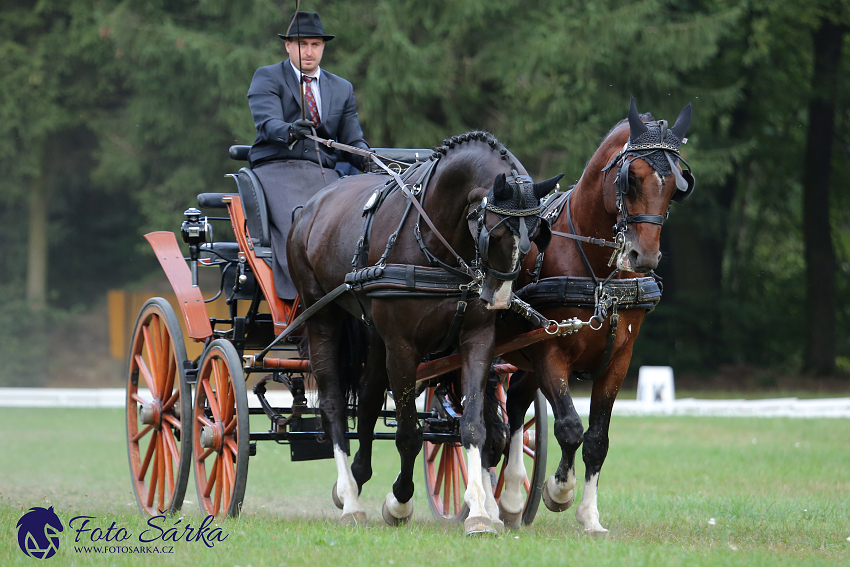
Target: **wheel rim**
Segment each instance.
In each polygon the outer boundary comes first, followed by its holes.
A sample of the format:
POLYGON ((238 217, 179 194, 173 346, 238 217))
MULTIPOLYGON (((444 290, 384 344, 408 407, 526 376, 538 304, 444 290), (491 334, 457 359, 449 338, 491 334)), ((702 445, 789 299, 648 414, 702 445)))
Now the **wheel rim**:
POLYGON ((236 516, 240 512, 245 489, 248 459, 248 413, 243 371, 238 362, 238 356, 233 346, 227 341, 214 341, 203 358, 198 377, 193 415, 194 423, 193 445, 196 483, 200 508, 206 514, 236 516))
MULTIPOLYGON (((465 449, 458 444, 436 444, 426 441, 423 444, 425 475, 429 503, 434 516, 438 521, 455 522, 464 520, 469 513, 464 498, 468 477, 465 449)), ((546 412, 545 400, 539 390, 535 399, 535 415, 524 422, 524 443, 523 447, 526 470, 532 469, 531 480, 527 474, 523 483, 526 499, 523 511, 523 523, 530 524, 536 513, 542 488, 541 478, 545 473, 546 451, 546 412), (536 431, 538 422, 542 425, 540 432, 536 431)), ((494 495, 497 503, 504 487, 504 471, 507 459, 503 458, 499 470, 498 479, 493 487, 494 495)), ((501 415, 507 424, 507 415, 505 410, 506 394, 501 382, 497 388, 497 395, 501 408, 501 415)), ((426 391, 425 408, 430 410, 435 403, 434 396, 435 388, 430 388, 426 391)), ((497 467, 490 467, 491 474, 495 474, 497 467)))
POLYGON ((189 411, 190 396, 183 366, 186 356, 181 330, 171 307, 163 299, 155 298, 147 302, 140 313, 134 332, 129 355, 126 412, 129 462, 134 493, 141 511, 151 515, 176 512, 181 507, 188 479, 189 449, 183 442, 190 433, 191 424, 184 428, 183 418, 189 411))

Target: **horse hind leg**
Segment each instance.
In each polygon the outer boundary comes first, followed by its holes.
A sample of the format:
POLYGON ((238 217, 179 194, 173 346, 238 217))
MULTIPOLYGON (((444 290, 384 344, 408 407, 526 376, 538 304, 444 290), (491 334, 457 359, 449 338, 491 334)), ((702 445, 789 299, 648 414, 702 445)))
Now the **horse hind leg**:
POLYGON ((365 510, 359 500, 359 490, 350 467, 345 446, 345 431, 347 404, 340 387, 339 350, 341 327, 338 323, 345 315, 341 308, 334 306, 307 322, 307 328, 310 347, 312 369, 319 389, 320 407, 325 417, 333 447, 334 459, 337 470, 337 480, 333 492, 335 502, 342 503, 341 522, 346 525, 362 525, 366 520, 365 510))
MULTIPOLYGON (((387 357, 388 373, 396 409, 396 445, 400 459, 400 471, 390 493, 386 497, 382 510, 382 516, 389 525, 398 525, 408 522, 412 518, 414 485, 413 478, 416 458, 422 448, 423 440, 423 432, 418 422, 415 401, 415 379, 418 359, 407 356, 396 355, 387 357)), ((394 352, 416 352, 409 348, 396 348, 394 352)))
POLYGON ((510 443, 508 447, 507 463, 504 469, 504 487, 498 504, 501 519, 506 528, 514 530, 521 528, 522 515, 525 502, 523 496, 523 484, 527 477, 523 456, 525 415, 534 398, 537 386, 533 376, 517 370, 511 377, 510 386, 507 391, 506 410, 509 419, 510 437, 510 443))
POLYGON ((359 448, 352 462, 351 469, 360 490, 363 486, 372 476, 372 451, 375 427, 381 409, 382 409, 388 384, 386 369, 386 350, 383 342, 379 335, 374 334, 371 341, 363 385, 360 389, 358 400, 358 430, 359 448))

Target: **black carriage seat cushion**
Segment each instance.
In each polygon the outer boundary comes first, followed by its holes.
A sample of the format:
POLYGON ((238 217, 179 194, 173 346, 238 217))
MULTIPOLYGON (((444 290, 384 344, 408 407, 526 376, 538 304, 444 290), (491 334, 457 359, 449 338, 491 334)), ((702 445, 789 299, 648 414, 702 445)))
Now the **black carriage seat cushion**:
POLYGON ((225 197, 229 197, 239 195, 236 193, 202 193, 197 195, 198 204, 201 209, 210 208, 217 208, 222 209, 226 208, 226 204, 222 199, 225 197))
POLYGON ((201 244, 201 257, 210 259, 214 261, 226 260, 232 262, 238 262, 239 246, 237 242, 215 242, 213 243, 205 243, 201 244))
POLYGON ((229 147, 229 155, 231 159, 239 161, 247 161, 249 152, 252 146, 246 145, 234 145, 229 147))
POLYGON ((262 185, 256 175, 251 169, 243 167, 235 177, 249 233, 253 242, 255 254, 270 263, 271 257, 270 231, 267 206, 262 185))

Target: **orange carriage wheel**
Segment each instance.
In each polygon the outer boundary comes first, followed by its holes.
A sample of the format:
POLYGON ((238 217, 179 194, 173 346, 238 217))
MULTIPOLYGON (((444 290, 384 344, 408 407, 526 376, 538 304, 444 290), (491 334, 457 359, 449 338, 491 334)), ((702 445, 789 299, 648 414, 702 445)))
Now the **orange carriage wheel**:
MULTIPOLYGON (((460 443, 433 443, 425 440, 423 447, 425 478, 429 502, 433 515, 439 522, 448 523, 464 521, 469 512, 464 500, 468 477, 466 454, 460 443)), ((524 481, 526 500, 522 515, 523 525, 531 524, 537 512, 544 484, 548 439, 548 424, 546 400, 538 389, 534 402, 534 416, 527 419, 523 426, 524 432, 523 450, 526 470, 531 469, 531 476, 524 481)), ((438 414, 445 415, 435 394, 436 387, 426 389, 425 408, 429 411, 437 409, 438 414)), ((500 497, 504 484, 504 470, 507 460, 503 458, 493 487, 496 500, 500 497)), ((503 409, 506 397, 503 387, 499 384, 497 394, 503 409)), ((461 408, 453 402, 453 409, 457 414, 461 414, 461 408)), ((507 424, 507 416, 502 408, 501 415, 507 424)), ((495 477, 496 467, 491 467, 491 474, 495 477)))
POLYGON ((126 427, 128 443, 128 455, 134 495, 141 512, 154 516, 163 513, 172 514, 181 508, 188 482, 188 476, 191 465, 191 388, 187 381, 185 370, 186 352, 182 332, 177 318, 170 304, 162 298, 151 298, 143 305, 134 328, 128 360, 128 375, 126 405, 126 427))
POLYGON ((229 341, 219 339, 212 342, 203 355, 198 374, 193 415, 193 428, 194 473, 201 512, 210 515, 235 517, 240 513, 245 491, 248 469, 250 438, 249 414, 244 373, 237 351, 229 341))

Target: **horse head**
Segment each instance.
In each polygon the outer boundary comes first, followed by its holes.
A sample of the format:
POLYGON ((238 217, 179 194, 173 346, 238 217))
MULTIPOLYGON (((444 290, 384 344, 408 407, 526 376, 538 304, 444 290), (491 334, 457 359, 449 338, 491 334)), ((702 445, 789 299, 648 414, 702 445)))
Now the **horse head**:
POLYGON ((484 275, 480 296, 488 309, 504 309, 509 307, 512 284, 519 274, 524 257, 530 250, 532 241, 543 251, 551 238, 551 232, 547 221, 541 219, 540 199, 554 189, 563 174, 539 183, 534 183, 531 178, 512 169, 510 177, 503 173, 497 175, 490 190, 475 207, 471 207, 467 217, 470 231, 475 239, 479 266, 484 275))
POLYGON ((603 192, 606 210, 618 218, 614 228, 615 242, 619 246, 616 261, 617 268, 624 271, 646 273, 656 268, 661 257, 659 249, 661 226, 666 218, 671 201, 683 202, 693 191, 695 181, 689 169, 683 171, 680 162, 687 164, 679 154, 680 145, 686 142, 685 135, 691 121, 691 104, 687 105, 680 113, 674 125, 670 128, 665 120, 642 120, 632 96, 628 119, 628 128, 615 129, 609 136, 613 148, 621 148, 602 171, 605 172, 603 192), (617 175, 608 175, 615 168, 617 175))

